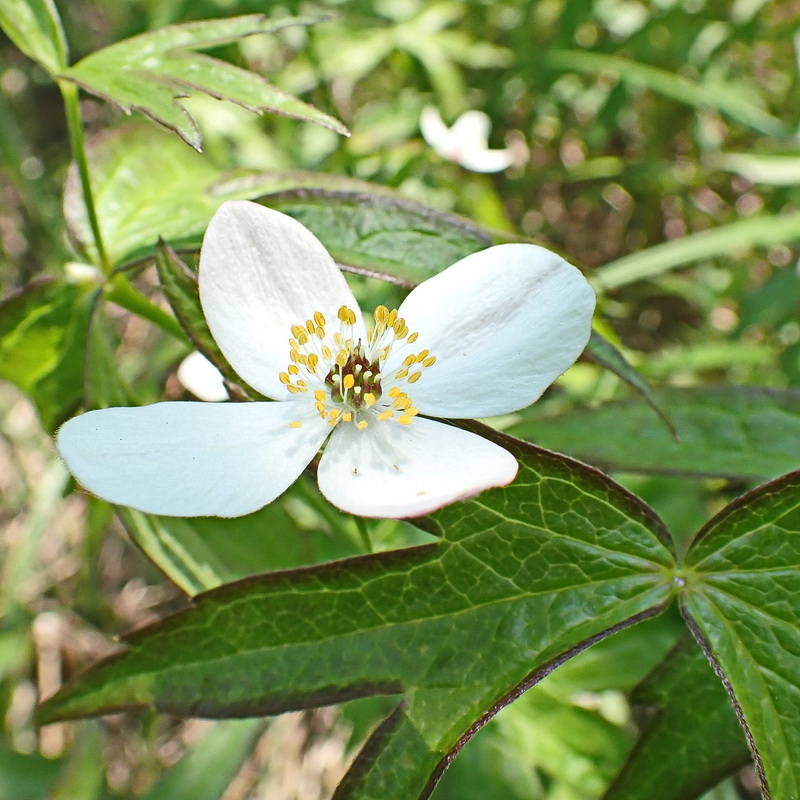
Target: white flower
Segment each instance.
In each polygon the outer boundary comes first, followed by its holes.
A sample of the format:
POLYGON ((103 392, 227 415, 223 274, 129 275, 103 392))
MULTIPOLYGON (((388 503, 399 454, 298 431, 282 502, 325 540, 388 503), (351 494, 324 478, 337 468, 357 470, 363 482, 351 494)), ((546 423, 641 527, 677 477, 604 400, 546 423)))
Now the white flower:
POLYGON ((490 130, 490 118, 481 111, 468 111, 461 115, 450 128, 446 126, 438 110, 432 106, 426 106, 422 112, 420 120, 420 129, 425 140, 441 157, 455 162, 472 171, 486 173, 503 171, 515 162, 511 149, 493 150, 488 148, 488 138, 490 130))
POLYGON ((523 244, 500 245, 471 255, 414 289, 395 312, 379 305, 372 330, 367 329, 344 277, 320 242, 300 222, 251 202, 227 202, 214 215, 204 239, 199 266, 200 298, 214 339, 234 369, 256 390, 278 402, 227 403, 169 402, 136 408, 114 408, 88 412, 67 422, 58 433, 58 449, 72 472, 87 489, 110 501, 154 513, 181 516, 238 516, 254 511, 275 499, 292 483, 328 439, 319 463, 318 480, 322 493, 336 506, 357 515, 396 518, 420 515, 514 479, 518 465, 509 452, 479 436, 427 417, 469 418, 498 415, 526 407, 577 358, 587 342, 595 299, 593 291, 578 270, 544 248, 523 244))
POLYGON ((202 401, 209 402, 221 402, 229 399, 222 374, 216 366, 198 351, 194 351, 183 359, 177 370, 177 377, 180 383, 190 392, 202 401))

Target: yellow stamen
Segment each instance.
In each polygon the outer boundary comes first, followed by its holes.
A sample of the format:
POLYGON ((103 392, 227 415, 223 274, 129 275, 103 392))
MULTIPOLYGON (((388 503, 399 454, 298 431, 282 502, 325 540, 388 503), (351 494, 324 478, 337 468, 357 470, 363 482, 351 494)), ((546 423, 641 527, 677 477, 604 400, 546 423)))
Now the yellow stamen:
POLYGON ((294 375, 298 375, 299 373, 299 369, 294 363, 290 365, 287 367, 289 374, 294 375))
POLYGON ((292 421, 289 426, 291 428, 296 429, 302 427, 302 422, 300 421, 292 421))
POLYGON ((353 389, 355 382, 354 376, 351 374, 347 374, 349 375, 344 376, 343 382, 343 386, 345 390, 353 389))
POLYGON ((436 357, 434 356, 429 356, 428 358, 424 359, 422 363, 424 367, 429 367, 433 365, 436 361, 436 357))
POLYGON ((356 426, 359 430, 363 430, 368 427, 368 423, 366 420, 362 420, 357 423, 356 422, 356 426))
POLYGON ((368 407, 372 407, 375 403, 377 398, 372 392, 368 392, 364 394, 364 401, 368 407))
POLYGON ((320 311, 316 311, 313 316, 316 324, 318 326, 324 327, 326 323, 325 317, 323 315, 320 311))
POLYGON ((348 422, 352 421, 352 413, 348 411, 349 412, 344 412, 341 417, 343 422, 348 422))
POLYGON ((291 383, 291 379, 287 373, 283 372, 282 371, 279 375, 279 379, 283 384, 287 384, 287 385, 291 383))
POLYGON ((394 412, 390 409, 380 413, 378 416, 379 421, 384 421, 390 419, 394 416, 394 412))
POLYGON ((389 397, 394 398, 398 397, 401 393, 400 387, 394 386, 389 390, 388 395, 389 397))
POLYGON ((416 332, 411 334, 410 334, 407 341, 410 344, 414 343, 418 338, 419 334, 416 332))
POLYGON ((408 377, 408 383, 412 384, 419 380, 419 377, 420 379, 422 373, 419 370, 408 377))
POLYGON ((412 423, 414 417, 404 415, 397 418, 397 423, 404 425, 408 425, 412 423))
POLYGON ((321 389, 317 389, 314 393, 315 400, 320 403, 324 403, 327 397, 326 392, 321 389))

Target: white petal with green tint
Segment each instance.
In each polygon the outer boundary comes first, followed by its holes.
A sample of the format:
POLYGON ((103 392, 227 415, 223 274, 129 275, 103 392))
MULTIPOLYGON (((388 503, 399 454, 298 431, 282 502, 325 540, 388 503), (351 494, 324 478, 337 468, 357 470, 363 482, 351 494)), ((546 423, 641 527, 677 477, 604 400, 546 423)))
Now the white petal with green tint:
MULTIPOLYGON (((287 398, 288 393, 278 376, 289 364, 291 329, 293 325, 304 326, 318 311, 328 320, 336 320, 339 307, 344 305, 357 311, 357 304, 344 278, 328 253, 312 233, 292 218, 254 203, 236 201, 225 203, 212 218, 203 241, 199 270, 200 297, 211 333, 225 356, 241 377, 263 394, 276 399, 287 398)), ((357 313, 353 335, 367 339, 361 316, 357 313)))
MULTIPOLYGON (((407 392, 421 413, 432 416, 466 418, 501 414, 527 407, 578 358, 589 338, 596 296, 581 272, 550 251, 532 244, 505 244, 474 253, 414 289, 397 311, 412 331, 420 333, 414 347, 428 350, 436 360, 407 392)), ((387 375, 402 365, 401 358, 391 355, 382 371, 387 375)))
POLYGON ((337 426, 321 459, 318 476, 320 490, 333 504, 350 513, 368 517, 397 518, 420 516, 457 500, 468 498, 486 489, 510 483, 517 474, 518 462, 509 452, 482 437, 433 420, 415 418, 411 425, 375 422, 362 431, 349 424, 337 426))
POLYGON ((146 512, 174 516, 239 516, 255 511, 278 497, 296 478, 317 452, 329 430, 306 399, 279 403, 208 404, 200 402, 168 402, 136 408, 113 408, 88 412, 67 422, 58 432, 57 447, 71 472, 86 489, 113 503, 129 506, 146 512))

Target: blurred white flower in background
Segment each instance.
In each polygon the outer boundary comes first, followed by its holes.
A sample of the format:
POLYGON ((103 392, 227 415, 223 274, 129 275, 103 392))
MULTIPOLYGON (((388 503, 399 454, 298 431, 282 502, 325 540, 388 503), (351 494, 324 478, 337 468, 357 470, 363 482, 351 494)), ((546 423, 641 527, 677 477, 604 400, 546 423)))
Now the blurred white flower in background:
POLYGON ((193 351, 180 364, 177 371, 177 377, 182 386, 199 399, 208 402, 219 402, 228 400, 229 396, 221 373, 214 364, 198 351, 193 351))
POLYGON ((517 159, 511 148, 506 148, 501 150, 489 149, 488 141, 491 125, 489 117, 481 111, 468 111, 462 114, 449 129, 444 122, 438 109, 432 106, 426 106, 422 112, 420 120, 420 129, 424 139, 441 157, 459 164, 468 170, 485 173, 498 172, 506 169, 514 164, 517 159))

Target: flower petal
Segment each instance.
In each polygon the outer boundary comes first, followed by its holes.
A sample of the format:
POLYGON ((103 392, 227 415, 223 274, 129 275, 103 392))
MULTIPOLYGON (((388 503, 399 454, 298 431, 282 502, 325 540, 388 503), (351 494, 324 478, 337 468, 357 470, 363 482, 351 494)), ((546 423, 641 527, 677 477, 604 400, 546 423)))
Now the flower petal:
POLYGON ((489 173, 498 172, 506 169, 514 163, 514 157, 511 151, 507 149, 499 150, 493 150, 485 149, 465 150, 459 154, 458 162, 464 167, 472 171, 483 173, 489 173))
POLYGON ((303 401, 215 404, 196 402, 168 402, 136 408, 112 408, 88 412, 65 423, 57 435, 57 447, 71 472, 89 491, 113 503, 130 506, 146 512, 176 516, 239 516, 255 511, 278 497, 296 478, 317 452, 329 430, 310 402, 303 401), (289 427, 294 420, 303 424, 298 428, 289 427))
POLYGON ((426 142, 442 157, 451 159, 454 146, 453 137, 451 131, 444 122, 438 109, 433 106, 426 106, 422 111, 420 119, 420 130, 426 142))
POLYGON ((364 432, 351 425, 340 424, 335 430, 320 462, 318 477, 320 490, 329 501, 348 512, 368 517, 401 518, 423 515, 457 500, 468 498, 490 487, 506 485, 515 478, 518 468, 517 461, 508 451, 477 435, 433 420, 415 418, 411 425, 405 426, 390 422, 373 422, 364 432))
MULTIPOLYGON (((545 248, 524 244, 504 244, 472 254, 412 290, 397 312, 419 336, 414 348, 429 350, 436 360, 407 391, 419 411, 430 416, 464 418, 503 414, 528 406, 578 358, 589 338, 596 295, 579 270, 545 248)), ((387 376, 400 367, 408 349, 395 348, 381 371, 387 376)))
POLYGON ((458 146, 467 150, 486 149, 488 145, 488 139, 491 127, 490 118, 482 111, 472 110, 464 113, 456 120, 450 130, 450 134, 458 146))
POLYGON ((213 363, 198 351, 193 351, 182 361, 177 370, 177 378, 184 387, 196 397, 203 401, 210 402, 221 402, 229 399, 222 374, 213 363))
POLYGON ((201 301, 212 335, 234 369, 253 387, 269 397, 283 399, 289 395, 278 374, 286 369, 289 361, 291 325, 304 325, 319 310, 329 323, 338 325, 337 311, 344 304, 356 312, 355 337, 365 337, 365 329, 355 300, 344 278, 331 257, 313 234, 297 221, 281 213, 248 201, 230 201, 223 204, 211 220, 202 245, 199 270, 199 281, 201 301))

